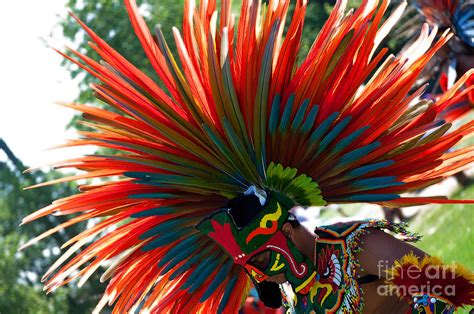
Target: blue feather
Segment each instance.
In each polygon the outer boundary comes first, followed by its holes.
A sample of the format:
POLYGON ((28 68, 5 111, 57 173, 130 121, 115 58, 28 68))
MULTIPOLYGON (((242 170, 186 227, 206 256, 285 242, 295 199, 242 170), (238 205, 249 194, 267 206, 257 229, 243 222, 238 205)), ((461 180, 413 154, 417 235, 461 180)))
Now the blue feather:
POLYGON ((302 130, 305 134, 309 132, 313 126, 319 110, 319 106, 314 106, 310 111, 302 127, 302 130))
POLYGON ((181 287, 179 288, 184 289, 186 289, 192 286, 195 280, 200 276, 202 272, 206 273, 211 265, 212 267, 214 262, 215 264, 215 255, 213 256, 209 256, 200 261, 200 262, 192 272, 181 287))
MULTIPOLYGON (((234 155, 232 153, 227 146, 212 130, 208 125, 204 124, 202 124, 202 126, 208 135, 209 137, 214 143, 221 153, 223 155, 226 157, 226 161, 230 164, 231 164, 234 169, 238 169, 239 167, 232 158, 229 158, 234 155)), ((241 176, 239 172, 229 174, 237 181, 241 183, 246 182, 246 179, 241 176)))
POLYGON ((189 218, 185 218, 179 217, 179 218, 167 220, 152 228, 148 230, 139 236, 139 240, 144 240, 150 237, 166 233, 166 232, 185 227, 181 224, 184 224, 189 221, 193 219, 189 218))
POLYGON ((324 135, 328 129, 330 125, 334 122, 339 115, 339 112, 335 112, 332 114, 321 123, 313 132, 310 137, 310 144, 312 144, 320 140, 324 135))
POLYGON ((174 256, 168 253, 167 252, 166 259, 163 263, 162 263, 161 259, 159 263, 164 265, 165 262, 169 260, 169 263, 164 267, 160 273, 160 275, 164 275, 178 264, 184 260, 186 260, 197 250, 197 246, 195 245, 191 245, 186 248, 182 249, 179 253, 175 254, 174 256))
POLYGON ((474 12, 473 10, 465 11, 464 12, 460 10, 456 10, 457 12, 456 11, 457 20, 458 24, 463 24, 467 22, 471 17, 474 17, 474 12))
POLYGON ((131 215, 131 218, 139 218, 153 216, 157 216, 170 214, 176 211, 178 209, 174 207, 156 207, 158 208, 154 208, 139 212, 135 213, 131 215))
MULTIPOLYGON (((127 147, 142 152, 146 154, 151 154, 155 156, 158 156, 169 161, 171 161, 175 164, 183 167, 189 169, 193 169, 194 171, 198 171, 202 173, 208 173, 203 168, 199 167, 199 165, 179 156, 168 153, 154 149, 150 148, 146 149, 140 145, 126 144, 124 142, 118 141, 104 140, 98 139, 96 140, 105 143, 127 147)), ((163 169, 176 172, 176 167, 166 167, 167 163, 162 162, 164 163, 160 163, 160 168, 163 169)), ((105 155, 104 157, 113 159, 130 161, 130 158, 126 158, 117 156, 113 156, 105 155)), ((137 160, 132 161, 136 164, 141 164, 148 165, 150 164, 137 160)), ((224 180, 227 177, 223 177, 224 180)), ((126 172, 129 173, 134 173, 132 172, 126 172)))
POLYGON ((344 138, 338 143, 336 145, 334 149, 334 152, 338 152, 341 151, 348 146, 364 132, 369 128, 369 126, 365 126, 357 130, 353 133, 344 138))
POLYGON ((134 172, 128 171, 130 172, 124 172, 124 176, 126 176, 130 178, 141 179, 148 179, 150 175, 149 173, 143 172, 134 172))
POLYGON ((282 133, 284 133, 288 126, 291 115, 295 97, 293 93, 292 95, 289 96, 287 103, 284 110, 283 115, 281 119, 279 130, 282 133))
POLYGON ((395 162, 392 160, 388 160, 386 161, 380 162, 364 166, 362 166, 352 170, 348 174, 349 177, 358 177, 379 169, 393 165, 395 162))
POLYGON ((294 131, 296 131, 300 126, 302 122, 307 109, 309 103, 309 99, 306 99, 302 104, 298 110, 292 124, 291 129, 294 131))
MULTIPOLYGON (((149 186, 164 187, 168 186, 170 185, 166 183, 171 183, 173 182, 165 181, 164 180, 161 182, 157 181, 143 180, 137 180, 132 183, 136 184, 149 185, 149 186)), ((170 181, 172 181, 171 179, 170 181)))
POLYGON ((339 165, 344 165, 348 163, 354 162, 361 158, 361 157, 366 155, 382 145, 381 144, 380 142, 374 142, 372 143, 367 145, 351 151, 351 152, 345 154, 341 157, 339 161, 339 165))
POLYGON ((203 302, 209 298, 215 291, 217 288, 224 280, 229 274, 230 271, 233 265, 233 261, 229 260, 223 265, 222 265, 219 271, 214 278, 207 288, 200 300, 199 302, 203 302))
POLYGON ((146 181, 144 183, 148 182, 159 181, 175 181, 183 179, 181 178, 186 178, 185 176, 173 174, 150 174, 134 172, 127 172, 123 174, 125 175, 134 178, 138 179, 142 179, 142 181, 146 181))
POLYGON ((224 155, 229 156, 231 155, 226 145, 213 131, 207 124, 202 124, 202 126, 208 135, 210 139, 214 142, 214 144, 224 155))
POLYGON ((206 267, 206 268, 199 271, 199 273, 196 269, 196 273, 199 275, 191 281, 191 285, 189 290, 187 291, 191 293, 193 292, 197 289, 203 284, 205 280, 207 280, 216 269, 216 267, 218 263, 218 259, 214 258, 214 260, 209 263, 206 267))
POLYGON ((194 234, 184 239, 178 243, 166 253, 166 254, 158 263, 158 267, 162 267, 166 264, 173 259, 179 259, 178 256, 182 254, 188 254, 195 250, 198 243, 197 244, 197 239, 199 238, 197 234, 194 234))
POLYGON ((367 202, 388 201, 400 198, 401 197, 397 194, 355 194, 357 195, 353 195, 337 199, 336 201, 348 201, 367 202))
POLYGON ((146 244, 142 249, 144 251, 150 251, 160 247, 164 246, 173 242, 179 239, 179 238, 192 231, 193 227, 190 227, 186 228, 180 228, 180 229, 168 234, 160 236, 146 244))
POLYGON ((227 119, 224 118, 222 121, 224 129, 234 147, 239 150, 242 151, 243 154, 248 153, 253 150, 249 149, 249 145, 247 145, 243 144, 241 140, 238 136, 234 129, 227 119))
POLYGON ((317 155, 326 149, 339 134, 341 133, 351 120, 353 118, 350 116, 348 116, 338 123, 336 125, 323 139, 320 144, 318 150, 316 154, 317 155))
POLYGON ((274 136, 276 132, 279 115, 279 110, 281 98, 280 95, 276 95, 273 100, 271 113, 269 123, 269 130, 271 135, 274 136))
POLYGON ((174 280, 175 279, 186 271, 190 268, 201 259, 202 259, 202 255, 200 254, 196 254, 190 258, 182 265, 171 274, 169 278, 170 280, 174 280))
POLYGON ((350 183, 350 186, 354 186, 355 187, 359 189, 357 190, 369 190, 387 187, 395 186, 399 186, 404 184, 404 182, 397 182, 395 176, 387 176, 383 177, 379 177, 371 178, 356 180, 350 183))
POLYGON ((376 184, 390 182, 394 181, 396 178, 396 176, 384 176, 382 177, 376 177, 363 179, 357 180, 351 182, 350 185, 357 186, 363 186, 376 184))
POLYGON ((238 277, 234 275, 235 276, 231 279, 226 287, 225 291, 222 298, 218 308, 217 313, 222 313, 224 310, 232 293, 235 286, 237 282, 238 277))
POLYGON ((261 177, 266 177, 266 173, 265 175, 266 170, 265 168, 267 164, 266 153, 266 145, 262 145, 261 149, 262 149, 261 161, 260 165, 262 166, 257 169, 261 177))
POLYGON ((134 199, 148 198, 151 199, 174 199, 178 198, 178 196, 174 194, 166 193, 146 193, 142 194, 132 194, 128 196, 129 198, 134 199))

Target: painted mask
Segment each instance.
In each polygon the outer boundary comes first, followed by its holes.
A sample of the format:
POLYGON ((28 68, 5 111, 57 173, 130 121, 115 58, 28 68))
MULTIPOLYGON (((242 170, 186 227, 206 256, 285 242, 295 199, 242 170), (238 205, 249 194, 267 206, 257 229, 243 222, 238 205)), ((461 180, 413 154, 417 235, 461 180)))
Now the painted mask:
POLYGON ((230 201, 228 208, 223 208, 198 224, 197 228, 218 243, 233 259, 235 263, 244 267, 248 274, 257 284, 274 275, 283 274, 291 285, 297 294, 308 294, 316 279, 316 273, 311 260, 303 255, 293 243, 281 231, 283 224, 289 220, 289 211, 294 204, 290 199, 276 192, 265 193, 252 187, 245 193, 246 195, 230 201), (266 267, 257 267, 251 264, 250 260, 257 255, 266 251, 270 253, 266 267))

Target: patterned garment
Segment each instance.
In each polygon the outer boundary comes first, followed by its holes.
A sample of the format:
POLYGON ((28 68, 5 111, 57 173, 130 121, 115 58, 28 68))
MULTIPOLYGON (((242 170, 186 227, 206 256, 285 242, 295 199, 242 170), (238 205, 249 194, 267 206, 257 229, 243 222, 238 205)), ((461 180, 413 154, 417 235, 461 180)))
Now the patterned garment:
POLYGON ((408 232, 406 223, 396 223, 384 220, 365 220, 348 222, 318 227, 314 231, 319 237, 316 243, 315 256, 317 275, 317 280, 310 294, 297 298, 289 295, 288 289, 282 289, 289 313, 360 313, 363 308, 363 293, 357 281, 359 277, 356 271, 359 265, 355 254, 361 250, 360 238, 372 228, 387 230, 399 235, 403 241, 414 242, 419 240, 421 236, 408 232), (316 300, 320 307, 314 310, 306 306, 308 297, 316 300))

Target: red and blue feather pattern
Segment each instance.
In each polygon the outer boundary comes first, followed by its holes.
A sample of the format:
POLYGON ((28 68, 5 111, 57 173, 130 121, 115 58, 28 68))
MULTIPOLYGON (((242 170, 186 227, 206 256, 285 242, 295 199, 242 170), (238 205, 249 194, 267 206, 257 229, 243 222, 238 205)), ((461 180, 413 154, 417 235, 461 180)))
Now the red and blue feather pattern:
POLYGON ((60 168, 77 168, 85 173, 36 186, 81 179, 110 178, 104 182, 80 186, 80 193, 57 201, 25 218, 24 224, 49 214, 72 216, 70 220, 26 243, 26 247, 60 229, 85 220, 100 218, 99 222, 62 245, 66 251, 43 277, 48 293, 79 277, 81 283, 101 267, 108 267, 101 279, 109 282, 97 310, 111 304, 117 313, 139 308, 153 312, 236 312, 249 292, 250 282, 244 271, 209 238, 199 233, 193 226, 251 185, 265 188, 267 169, 271 163, 293 168, 317 182, 323 198, 328 203, 369 202, 389 207, 431 203, 474 203, 470 200, 449 200, 444 197, 404 197, 402 193, 422 188, 464 169, 474 160, 473 147, 450 151, 454 145, 474 131, 474 121, 448 133, 450 125, 438 118, 443 105, 422 100, 413 105, 422 90, 408 94, 421 70, 451 35, 445 32, 431 47, 436 31, 423 27, 419 40, 400 57, 386 56, 387 49, 376 47, 390 25, 381 22, 389 1, 363 1, 359 9, 344 14, 346 1, 338 1, 307 56, 298 65, 297 58, 307 2, 298 0, 288 30, 283 32, 290 0, 271 0, 263 9, 259 1, 243 0, 238 28, 231 13, 230 0, 223 0, 218 13, 215 1, 202 1, 196 8, 193 1, 186 1, 182 33, 173 28, 178 50, 176 57, 169 50, 159 28, 155 39, 143 21, 133 0, 125 0, 132 26, 164 88, 143 73, 110 47, 82 22, 78 21, 92 39, 92 46, 104 61, 99 62, 71 49, 74 57, 63 56, 99 79, 100 83, 91 87, 97 96, 117 112, 78 104, 64 105, 82 112, 93 132, 81 132, 81 137, 63 146, 94 145, 119 151, 113 155, 94 155, 65 161, 53 166, 60 168))
POLYGON ((441 111, 440 118, 448 122, 452 122, 462 118, 474 109, 474 70, 471 69, 464 74, 453 86, 449 86, 446 73, 442 73, 439 82, 442 93, 435 95, 430 95, 445 109, 441 111))

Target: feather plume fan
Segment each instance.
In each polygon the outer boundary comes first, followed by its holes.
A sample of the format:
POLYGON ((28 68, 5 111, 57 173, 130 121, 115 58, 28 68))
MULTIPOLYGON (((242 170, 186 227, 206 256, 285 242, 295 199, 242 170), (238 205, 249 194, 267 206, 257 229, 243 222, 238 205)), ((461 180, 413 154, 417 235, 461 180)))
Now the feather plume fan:
POLYGON ((79 104, 65 105, 81 112, 95 132, 82 132, 80 139, 69 142, 64 146, 93 145, 121 151, 115 155, 95 155, 64 161, 56 167, 81 169, 83 174, 38 185, 50 184, 86 178, 111 178, 103 183, 81 186, 78 194, 62 199, 24 218, 23 224, 47 215, 71 215, 70 220, 26 243, 26 247, 61 229, 88 219, 101 218, 100 222, 63 244, 64 253, 43 277, 48 293, 77 278, 80 285, 102 266, 108 266, 101 279, 109 283, 95 311, 112 304, 116 314, 137 309, 160 313, 189 313, 236 312, 248 293, 250 282, 245 273, 211 240, 194 229, 194 225, 251 185, 278 189, 292 178, 301 185, 300 193, 317 190, 304 187, 316 182, 321 196, 298 197, 304 207, 322 198, 327 203, 367 202, 391 207, 433 203, 472 203, 472 200, 449 200, 444 197, 405 197, 400 194, 428 186, 467 167, 474 159, 474 147, 451 150, 456 143, 473 132, 474 121, 448 133, 450 125, 438 118, 442 105, 423 100, 412 103, 423 91, 409 92, 418 75, 431 57, 452 36, 445 31, 433 45, 437 30, 424 26, 418 39, 401 57, 387 56, 387 49, 377 47, 394 22, 394 18, 382 20, 389 1, 365 0, 357 10, 345 12, 346 0, 338 1, 307 56, 298 64, 297 59, 307 1, 297 1, 289 27, 284 28, 290 0, 270 0, 267 6, 255 0, 243 0, 238 24, 231 13, 231 0, 222 0, 218 11, 215 1, 186 1, 182 30, 172 29, 178 52, 174 54, 170 51, 159 27, 152 34, 139 14, 135 0, 125 0, 133 29, 161 82, 161 86, 131 64, 83 23, 78 21, 92 39, 91 45, 101 57, 101 63, 73 50, 74 57, 64 56, 100 80, 92 89, 99 98, 119 113, 79 104))

